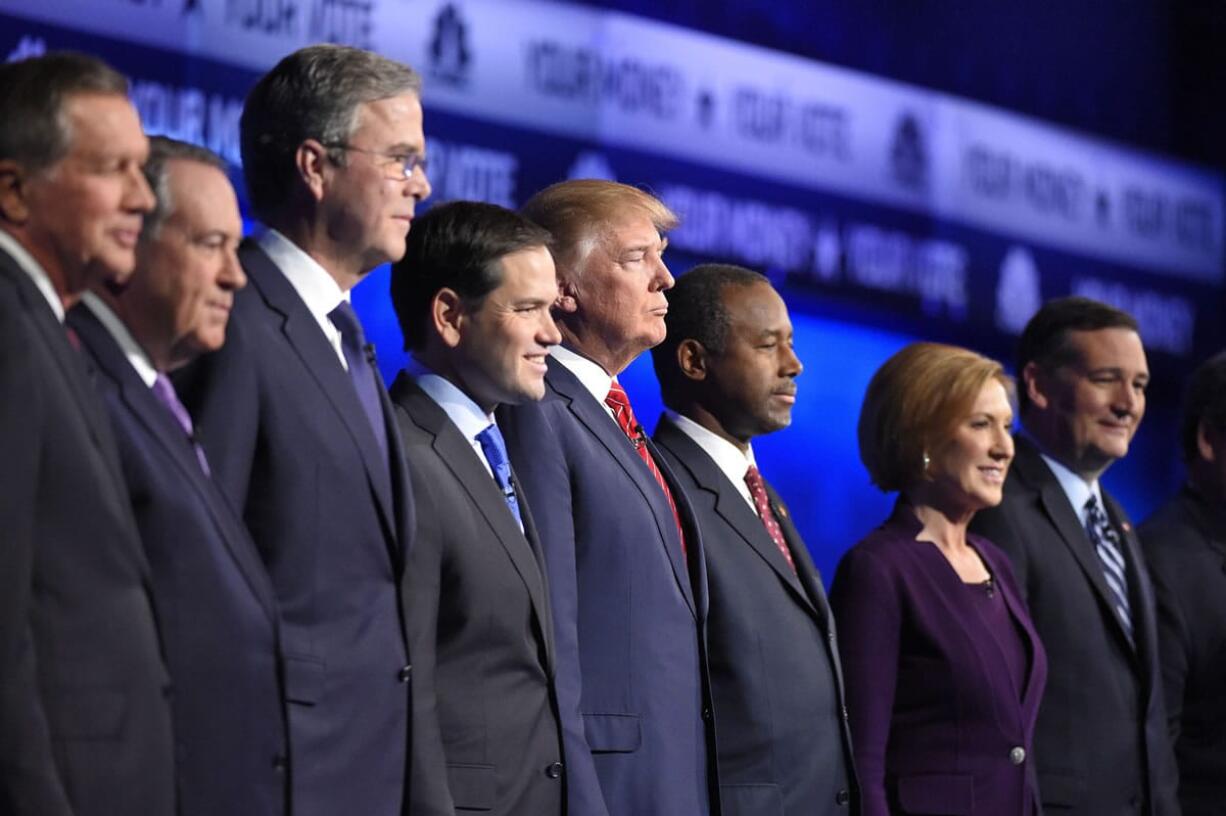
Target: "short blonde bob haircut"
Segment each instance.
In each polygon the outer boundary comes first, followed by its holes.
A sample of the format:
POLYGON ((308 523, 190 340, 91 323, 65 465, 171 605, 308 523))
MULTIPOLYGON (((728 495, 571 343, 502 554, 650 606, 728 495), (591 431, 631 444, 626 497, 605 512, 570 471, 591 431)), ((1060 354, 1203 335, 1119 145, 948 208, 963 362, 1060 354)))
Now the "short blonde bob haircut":
POLYGON ((675 213, 656 197, 636 187, 617 182, 595 179, 579 179, 556 183, 538 192, 522 205, 520 213, 555 236, 549 247, 561 277, 573 279, 582 269, 591 250, 597 241, 603 238, 608 229, 630 215, 641 214, 646 216, 660 233, 674 229, 680 221, 675 213))
POLYGON ((925 478, 925 454, 936 449, 950 438, 958 425, 969 416, 982 389, 991 379, 1000 382, 1012 402, 1015 398, 1014 384, 999 363, 967 349, 955 346, 928 342, 917 342, 904 347, 885 362, 874 375, 865 394, 858 425, 860 455, 873 483, 883 491, 902 491, 925 478))

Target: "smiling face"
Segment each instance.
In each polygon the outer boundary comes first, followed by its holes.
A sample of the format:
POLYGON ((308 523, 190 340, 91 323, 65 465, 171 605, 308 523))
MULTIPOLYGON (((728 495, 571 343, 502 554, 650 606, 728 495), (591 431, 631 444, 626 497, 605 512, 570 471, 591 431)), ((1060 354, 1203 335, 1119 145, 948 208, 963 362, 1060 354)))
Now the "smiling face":
POLYGON ((140 244, 138 269, 128 290, 121 295, 124 317, 160 369, 167 370, 182 365, 199 354, 220 348, 224 343, 226 327, 235 292, 247 283, 235 252, 243 230, 235 193, 224 172, 203 163, 184 159, 170 159, 165 166, 170 212, 155 234, 140 244))
POLYGON ((669 307, 663 291, 672 287, 674 280, 662 258, 667 243, 646 213, 632 213, 608 226, 596 240, 579 272, 563 281, 563 294, 574 298, 575 312, 566 319, 567 340, 613 375, 617 374, 644 351, 662 342, 665 336, 665 316, 669 307))
POLYGON ((946 441, 934 447, 930 454, 930 464, 926 470, 927 484, 923 487, 931 502, 959 513, 972 512, 999 504, 1008 467, 1015 453, 1010 431, 1013 419, 1012 409, 1004 386, 993 378, 983 386, 968 415, 959 421, 946 441))
POLYGON ((728 329, 723 351, 719 354, 708 352, 705 359, 707 392, 703 400, 705 409, 717 419, 724 432, 734 443, 747 444, 752 438, 787 427, 790 423, 796 392, 795 378, 802 372, 803 366, 793 350, 793 330, 784 301, 767 282, 747 286, 725 285, 720 294, 723 307, 728 319, 728 329))
POLYGON ((451 367, 461 382, 456 383, 487 413, 500 404, 516 404, 544 397, 547 348, 560 342, 561 336, 551 316, 550 308, 557 294, 555 267, 548 249, 542 246, 514 252, 500 259, 502 279, 498 287, 488 293, 472 311, 466 308, 458 324, 458 343, 452 352, 455 358, 451 367))
POLYGON ((1136 332, 1126 328, 1109 328, 1097 330, 1069 332, 1068 344, 1072 353, 1072 360, 1049 371, 1032 362, 1022 374, 1032 404, 1034 421, 1027 425, 1046 452, 1086 479, 1096 479, 1114 460, 1124 457, 1144 414, 1149 373, 1142 343, 1136 332))
POLYGON ((135 110, 126 97, 110 94, 74 94, 65 100, 62 116, 68 127, 69 149, 59 161, 27 179, 25 193, 29 216, 21 228, 24 243, 48 273, 66 305, 72 305, 87 287, 102 282, 121 286, 132 273, 136 259, 136 247, 144 216, 153 209, 155 199, 141 171, 148 154, 148 143, 135 110))
POLYGON ((414 93, 362 103, 357 110, 357 123, 346 144, 353 149, 344 151, 343 162, 327 164, 320 205, 332 257, 326 268, 336 267, 352 279, 343 282, 350 285, 375 266, 400 259, 405 254, 405 242, 417 203, 429 196, 431 188, 424 169, 419 166, 407 180, 398 171, 403 165, 398 159, 425 156, 425 144, 421 103, 414 93))

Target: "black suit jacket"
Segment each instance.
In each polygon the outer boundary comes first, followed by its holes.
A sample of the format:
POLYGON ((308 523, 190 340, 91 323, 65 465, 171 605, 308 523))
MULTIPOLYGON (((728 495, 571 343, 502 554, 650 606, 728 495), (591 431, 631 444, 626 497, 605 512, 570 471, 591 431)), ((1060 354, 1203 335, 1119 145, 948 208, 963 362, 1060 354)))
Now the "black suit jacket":
POLYGON ((417 657, 414 670, 420 682, 428 672, 433 700, 421 693, 414 698, 413 815, 475 810, 503 816, 546 816, 563 812, 562 747, 553 689, 553 637, 544 572, 526 495, 518 494, 526 532, 521 532, 500 490, 469 443, 439 405, 403 372, 390 389, 412 476, 415 504, 431 511, 418 513, 413 552, 406 567, 405 590, 411 649, 417 657), (446 761, 445 777, 454 808, 425 800, 417 793, 431 784, 424 777, 442 770, 428 767, 433 749, 423 739, 435 714, 446 761))
POLYGON ((174 692, 172 702, 181 816, 233 813, 272 816, 286 813, 287 776, 273 766, 272 758, 287 754, 285 724, 278 673, 277 612, 271 585, 251 541, 234 511, 202 469, 186 434, 137 373, 112 335, 84 304, 67 315, 92 361, 116 432, 123 469, 144 548, 151 565, 155 604, 174 692))
POLYGON ((170 816, 174 811, 174 774, 168 680, 159 647, 149 585, 149 569, 138 536, 105 408, 91 386, 81 357, 73 350, 46 300, 12 258, 0 249, 0 813, 35 816, 134 813, 170 816))
POLYGON ((1159 644, 1167 712, 1179 771, 1179 798, 1184 816, 1219 816, 1226 807, 1226 530, 1219 507, 1216 515, 1205 500, 1187 487, 1146 521, 1139 530, 1157 595, 1159 644))
POLYGON ((724 816, 848 814, 855 782, 834 625, 822 585, 809 553, 777 493, 767 484, 768 495, 797 569, 794 573, 751 507, 706 452, 666 416, 660 419, 653 437, 690 500, 702 531, 709 587, 708 650, 714 708, 719 724, 718 746, 721 800, 724 816))
POLYGON ((223 349, 199 359, 175 379, 184 402, 191 408, 215 478, 244 519, 271 578, 281 614, 281 643, 289 728, 292 811, 298 816, 358 813, 368 816, 398 816, 403 805, 409 733, 409 669, 398 584, 413 522, 409 489, 390 403, 381 387, 390 457, 384 460, 353 386, 337 354, 292 286, 261 249, 247 241, 239 251, 250 284, 237 294, 223 349))
POLYGON ((1107 816, 1137 812, 1161 816, 1178 815, 1173 758, 1169 743, 1159 678, 1153 592, 1135 534, 1123 509, 1103 490, 1107 513, 1120 536, 1128 569, 1131 613, 1136 642, 1130 642, 1111 604, 1100 562, 1084 530, 1080 517, 1033 443, 1020 435, 1000 506, 978 512, 970 528, 1008 553, 1049 659, 1049 680, 1039 712, 1035 742, 1041 795, 1047 812, 1107 816))
POLYGON ((544 400, 500 409, 499 423, 535 515, 547 567, 557 646, 557 688, 566 749, 569 811, 571 815, 697 816, 718 811, 714 741, 705 645, 706 577, 700 533, 685 494, 657 451, 656 459, 671 488, 685 531, 688 556, 683 556, 675 519, 662 490, 625 435, 579 380, 554 359, 549 359, 544 400))

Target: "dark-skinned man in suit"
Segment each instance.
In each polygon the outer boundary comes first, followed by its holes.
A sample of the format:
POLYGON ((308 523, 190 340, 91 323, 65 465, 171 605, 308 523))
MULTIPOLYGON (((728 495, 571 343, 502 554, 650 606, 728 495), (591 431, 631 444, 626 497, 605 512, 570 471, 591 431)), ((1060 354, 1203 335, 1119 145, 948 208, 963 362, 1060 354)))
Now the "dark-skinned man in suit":
POLYGON ((834 624, 821 581, 806 546, 779 495, 758 471, 751 440, 789 426, 802 364, 793 349, 793 332, 786 305, 764 276, 742 267, 708 263, 689 270, 668 293, 667 338, 651 352, 667 410, 653 437, 691 501, 702 531, 710 594, 708 637, 713 701, 719 724, 718 750, 722 805, 725 816, 760 814, 846 814, 853 811, 854 779, 834 624))
POLYGON ((635 418, 627 395, 615 377, 644 351, 664 339, 665 290, 674 282, 661 256, 668 242, 662 235, 678 221, 663 203, 635 187, 601 180, 577 180, 558 183, 532 196, 521 211, 554 235, 550 247, 559 274, 555 314, 564 340, 550 351, 544 399, 502 409, 499 416, 520 479, 532 504, 548 569, 558 657, 557 689, 562 715, 566 755, 569 813, 602 816, 699 816, 718 811, 712 718, 705 655, 706 579, 700 536, 685 495, 635 418))
POLYGON ((123 469, 144 548, 150 562, 159 629, 171 677, 179 808, 181 816, 229 813, 275 816, 286 813, 286 777, 274 768, 271 758, 287 753, 278 673, 277 612, 271 584, 241 520, 209 476, 208 462, 194 437, 193 426, 167 375, 199 355, 222 347, 233 296, 247 282, 235 253, 243 231, 236 195, 227 177, 225 162, 207 149, 155 135, 144 171, 159 202, 146 219, 137 248, 137 269, 123 289, 95 286, 67 316, 96 370, 95 383, 105 398, 118 441, 123 469))
POLYGON ((1190 378, 1181 423, 1181 444, 1188 478, 1183 488, 1138 528, 1157 594, 1159 643, 1164 693, 1179 774, 1179 796, 1183 816, 1210 816, 1221 813, 1226 799, 1226 697, 1221 693, 1226 678, 1226 541, 1226 351, 1201 364, 1190 378))
POLYGON ((459 201, 435 207, 413 225, 405 257, 392 270, 392 298, 412 361, 391 388, 418 508, 414 547, 406 569, 407 616, 416 675, 435 694, 415 696, 415 747, 430 739, 436 722, 447 769, 427 768, 422 760, 436 752, 414 750, 411 814, 442 816, 477 810, 497 816, 556 816, 564 811, 562 747, 554 690, 554 644, 542 555, 526 496, 516 481, 493 413, 498 406, 537 400, 543 395, 548 348, 561 339, 549 312, 556 295, 555 269, 547 247, 549 233, 512 211, 491 204, 459 201), (440 776, 445 794, 437 797, 440 776))
POLYGON ((1020 415, 1024 432, 1018 435, 1001 505, 977 512, 970 529, 997 544, 1010 558, 1049 659, 1049 682, 1038 714, 1034 756, 1044 812, 1087 816, 1176 815, 1174 760, 1167 735, 1158 664, 1153 590, 1131 521, 1098 480, 1113 462, 1125 456, 1144 414, 1149 369, 1135 319, 1114 307, 1082 297, 1068 297, 1047 302, 1028 323, 1020 338, 1017 364, 1020 415))
POLYGON ((416 204, 429 195, 418 76, 410 67, 362 49, 316 44, 291 53, 255 84, 246 101, 240 125, 244 174, 253 210, 268 229, 238 250, 249 284, 236 296, 225 346, 185 368, 175 384, 194 416, 215 478, 242 514, 266 566, 280 608, 284 687, 290 736, 289 755, 275 761, 289 772, 294 813, 301 816, 360 813, 366 816, 400 816, 406 794, 411 678, 399 583, 414 524, 411 495, 390 403, 348 294, 375 266, 402 258, 416 204))
POLYGON ((92 284, 122 285, 132 273, 142 220, 155 201, 141 171, 149 149, 123 76, 94 58, 73 54, 50 54, 0 67, 0 289, 0 812, 16 816, 133 813, 168 816, 174 812, 174 773, 168 679, 159 646, 146 558, 140 543, 109 419, 62 319, 92 284))

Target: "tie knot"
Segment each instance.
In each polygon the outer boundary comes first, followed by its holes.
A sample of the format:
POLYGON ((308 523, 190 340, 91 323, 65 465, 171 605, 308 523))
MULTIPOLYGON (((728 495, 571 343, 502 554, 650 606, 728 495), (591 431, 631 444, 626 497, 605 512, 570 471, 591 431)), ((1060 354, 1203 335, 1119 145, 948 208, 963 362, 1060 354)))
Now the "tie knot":
POLYGON ((365 345, 365 338, 362 326, 351 304, 347 301, 342 300, 328 315, 329 319, 341 334, 346 343, 350 343, 359 348, 365 345))
POLYGON ((756 489, 764 486, 763 479, 759 471, 756 466, 751 464, 746 471, 744 479, 751 489, 756 489))
POLYGON ((492 467, 496 471, 506 466, 509 461, 504 438, 496 424, 491 424, 477 434, 476 438, 492 467))
POLYGON ((610 405, 614 410, 620 409, 631 410, 628 396, 622 386, 614 380, 611 384, 610 389, 605 399, 606 404, 610 405))

